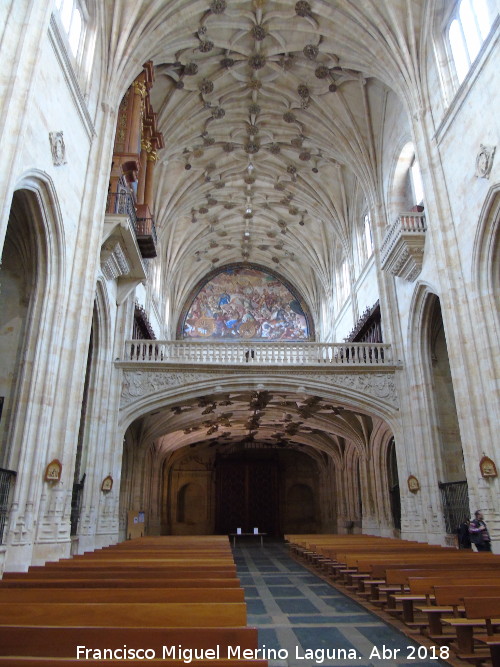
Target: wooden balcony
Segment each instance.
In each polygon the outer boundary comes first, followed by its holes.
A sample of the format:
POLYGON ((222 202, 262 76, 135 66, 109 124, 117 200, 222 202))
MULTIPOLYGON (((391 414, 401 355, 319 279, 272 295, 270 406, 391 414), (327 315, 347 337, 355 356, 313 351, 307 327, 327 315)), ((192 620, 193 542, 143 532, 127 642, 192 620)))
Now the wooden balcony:
POLYGON ((144 204, 140 205, 135 204, 132 194, 127 192, 121 192, 108 194, 106 213, 109 215, 127 215, 134 230, 136 237, 139 249, 143 258, 153 258, 157 256, 157 239, 156 230, 153 217, 148 206, 144 204))
POLYGON ((153 217, 147 205, 143 204, 136 207, 137 213, 136 229, 137 241, 143 257, 149 259, 157 256, 157 239, 156 230, 153 217))

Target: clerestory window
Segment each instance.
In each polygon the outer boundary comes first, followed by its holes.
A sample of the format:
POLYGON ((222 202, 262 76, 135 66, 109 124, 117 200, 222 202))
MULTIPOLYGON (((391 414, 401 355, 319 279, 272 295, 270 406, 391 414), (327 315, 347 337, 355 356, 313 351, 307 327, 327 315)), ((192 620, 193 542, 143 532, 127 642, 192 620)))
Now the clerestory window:
POLYGON ((424 201, 424 191, 422 179, 419 164, 417 159, 414 155, 411 165, 409 173, 410 177, 414 204, 419 206, 423 205, 424 201))
POLYGON ((363 225, 364 237, 364 241, 366 256, 367 259, 370 258, 373 253, 373 240, 372 235, 370 214, 366 213, 364 217, 363 225))
POLYGON ((78 58, 81 43, 83 34, 83 23, 81 10, 74 0, 56 0, 56 7, 59 13, 59 17, 62 25, 66 33, 71 51, 74 57, 78 58))
POLYGON ((458 83, 462 83, 489 33, 492 25, 492 14, 488 0, 461 0, 452 14, 448 29, 448 38, 458 83))

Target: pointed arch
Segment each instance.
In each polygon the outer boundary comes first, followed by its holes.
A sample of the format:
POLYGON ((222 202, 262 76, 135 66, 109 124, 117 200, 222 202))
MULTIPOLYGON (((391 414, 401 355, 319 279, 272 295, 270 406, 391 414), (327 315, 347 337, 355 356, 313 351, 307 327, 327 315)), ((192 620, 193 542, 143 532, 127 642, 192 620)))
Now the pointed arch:
POLYGON ((260 265, 247 263, 237 263, 223 266, 207 274, 192 290, 182 310, 178 323, 176 336, 179 340, 184 337, 219 339, 276 340, 314 340, 314 324, 307 304, 294 286, 278 273, 260 265), (202 319, 206 324, 206 334, 201 333, 195 322, 202 319), (189 326, 191 333, 186 333, 189 326), (244 333, 242 327, 247 327, 244 333))
POLYGON ((500 313, 498 307, 500 296, 500 182, 491 187, 487 195, 480 214, 474 243, 472 265, 472 283, 478 287, 476 293, 481 305, 487 336, 493 341, 498 341, 500 334, 500 313))
MULTIPOLYGON (((55 390, 55 379, 59 362, 57 356, 50 354, 51 349, 59 347, 61 331, 59 303, 63 300, 65 285, 65 244, 62 220, 57 194, 52 180, 48 174, 39 170, 31 170, 23 175, 16 184, 13 195, 9 222, 2 252, 15 252, 21 260, 20 269, 23 275, 25 307, 24 320, 17 343, 17 362, 10 388, 10 405, 4 441, 9 443, 3 457, 3 464, 14 470, 18 469, 22 455, 22 444, 31 439, 25 434, 33 428, 39 430, 42 424, 36 419, 28 419, 26 406, 33 402, 42 411, 44 405, 50 404, 50 396, 55 390)), ((4 308, 10 296, 5 294, 4 308)), ((48 433, 42 440, 49 440, 48 433)))

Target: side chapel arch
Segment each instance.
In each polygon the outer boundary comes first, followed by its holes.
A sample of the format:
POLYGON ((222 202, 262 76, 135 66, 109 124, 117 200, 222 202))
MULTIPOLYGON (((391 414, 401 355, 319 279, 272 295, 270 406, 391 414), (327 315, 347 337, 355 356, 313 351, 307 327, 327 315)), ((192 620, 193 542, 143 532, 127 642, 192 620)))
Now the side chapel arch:
MULTIPOLYGON (((419 426, 420 441, 417 446, 421 452, 426 467, 419 472, 427 476, 431 502, 440 516, 436 517, 438 521, 445 521, 442 530, 451 533, 463 517, 469 514, 467 483, 461 437, 440 300, 435 290, 429 284, 419 283, 415 291, 409 321, 409 368, 414 380, 413 386, 421 388, 410 399, 421 403, 421 409, 426 418, 419 426)), ((417 464, 415 460, 413 470, 417 471, 417 464)))
MULTIPOLYGON (((11 212, 2 253, 13 252, 20 262, 17 268, 23 275, 20 279, 24 286, 19 294, 22 312, 10 313, 18 322, 17 340, 11 342, 17 350, 11 350, 13 359, 17 359, 4 408, 4 442, 9 441, 1 459, 4 467, 17 470, 22 444, 31 439, 26 435, 34 421, 25 418, 23 406, 43 395, 47 398, 55 384, 52 380, 57 369, 57 359, 47 353, 56 344, 59 333, 57 303, 61 300, 64 287, 65 247, 61 216, 56 191, 52 180, 44 171, 32 170, 24 175, 16 184, 11 205, 11 212), (46 378, 41 382, 37 382, 37 377, 46 378)), ((2 299, 2 309, 8 318, 12 295, 6 292, 4 280, 2 299)))
MULTIPOLYGON (((481 310, 481 317, 485 324, 483 330, 488 341, 497 341, 500 336, 500 311, 497 306, 500 300, 500 183, 496 183, 489 191, 482 208, 479 219, 474 244, 472 263, 472 283, 476 288, 476 297, 480 304, 481 310)), ((495 363, 494 357, 491 362, 495 363)))

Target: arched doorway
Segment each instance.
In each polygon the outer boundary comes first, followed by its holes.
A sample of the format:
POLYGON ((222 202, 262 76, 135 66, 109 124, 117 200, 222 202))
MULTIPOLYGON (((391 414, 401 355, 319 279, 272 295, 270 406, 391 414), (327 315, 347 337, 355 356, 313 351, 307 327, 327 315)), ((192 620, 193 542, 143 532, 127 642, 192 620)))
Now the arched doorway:
POLYGON ((445 525, 447 534, 452 534, 465 517, 470 516, 469 500, 462 445, 444 326, 439 298, 431 294, 428 305, 427 344, 428 356, 427 360, 431 381, 431 388, 434 440, 437 450, 438 475, 445 525))

